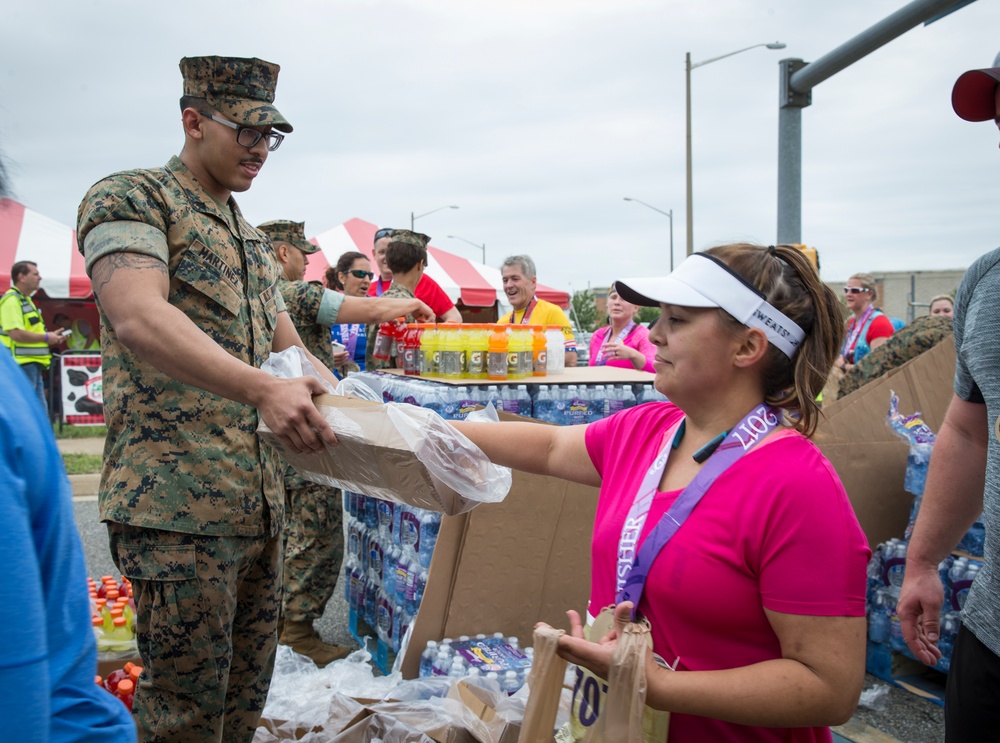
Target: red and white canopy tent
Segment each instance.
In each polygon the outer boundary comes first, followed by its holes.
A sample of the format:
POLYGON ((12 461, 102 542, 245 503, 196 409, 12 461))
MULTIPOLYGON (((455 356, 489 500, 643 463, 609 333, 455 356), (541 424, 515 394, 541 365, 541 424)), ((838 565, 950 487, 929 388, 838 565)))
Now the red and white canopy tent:
POLYGON ((92 295, 92 288, 84 269, 84 260, 76 245, 76 231, 72 228, 61 224, 10 199, 0 199, 0 294, 10 287, 10 270, 14 263, 25 260, 35 262, 42 277, 41 291, 49 298, 71 298, 86 299, 92 295))
MULTIPOLYGON (((10 287, 10 269, 17 261, 28 260, 37 263, 42 279, 39 300, 93 301, 91 283, 85 272, 83 257, 77 249, 75 230, 9 199, 0 199, 0 294, 10 287)), ((427 274, 436 281, 454 302, 470 308, 505 307, 509 304, 503 292, 500 271, 496 268, 475 262, 429 245, 427 274)), ((345 251, 359 251, 371 259, 375 225, 355 217, 312 238, 322 250, 311 256, 305 279, 322 280, 327 267, 335 263, 345 251)), ((537 296, 565 308, 569 303, 568 293, 538 283, 537 296)))
MULTIPOLYGON (((437 282, 453 302, 470 307, 480 307, 509 306, 503 291, 500 271, 496 268, 475 262, 432 246, 428 246, 428 266, 425 273, 437 282)), ((312 255, 305 276, 305 280, 322 280, 328 265, 335 265, 340 256, 347 251, 359 251, 372 261, 373 270, 378 271, 372 256, 374 234, 378 229, 376 225, 357 218, 353 218, 314 237, 310 240, 322 250, 312 255)), ((536 291, 538 297, 554 303, 564 308, 569 306, 569 294, 538 283, 536 291)))

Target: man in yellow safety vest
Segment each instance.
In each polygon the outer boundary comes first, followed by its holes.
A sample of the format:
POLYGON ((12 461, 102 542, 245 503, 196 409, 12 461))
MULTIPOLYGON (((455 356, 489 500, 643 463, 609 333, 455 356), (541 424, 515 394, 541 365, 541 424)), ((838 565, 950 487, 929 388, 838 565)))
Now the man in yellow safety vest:
POLYGON ((30 297, 39 287, 41 279, 36 263, 29 261, 18 261, 11 269, 11 287, 0 299, 0 342, 11 351, 15 360, 26 374, 42 403, 45 407, 44 376, 51 363, 51 349, 64 343, 66 338, 59 332, 47 332, 41 313, 30 297))

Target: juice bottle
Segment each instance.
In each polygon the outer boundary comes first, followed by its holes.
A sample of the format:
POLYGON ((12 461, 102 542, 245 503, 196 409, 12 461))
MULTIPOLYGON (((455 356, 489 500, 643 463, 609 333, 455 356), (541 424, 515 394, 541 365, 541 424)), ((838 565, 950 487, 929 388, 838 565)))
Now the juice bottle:
POLYGON ((519 356, 522 344, 523 336, 519 331, 521 326, 512 325, 508 325, 508 368, 507 379, 520 379, 524 377, 520 374, 519 356))
POLYGON ((428 323, 421 335, 419 354, 419 367, 421 376, 433 376, 438 375, 436 355, 438 352, 438 342, 440 331, 434 323, 428 323))
POLYGON ((489 349, 489 341, 490 333, 489 326, 485 324, 472 324, 467 327, 466 339, 467 367, 467 376, 472 379, 487 379, 487 360, 489 349))
POLYGON ((373 358, 382 361, 388 361, 392 357, 396 339, 396 324, 392 321, 387 321, 381 323, 378 327, 376 337, 374 341, 373 358))
POLYGON ((533 375, 533 335, 530 326, 524 325, 520 325, 513 328, 513 335, 516 339, 515 347, 518 355, 517 362, 518 366, 517 379, 524 379, 533 375))
POLYGON ((546 377, 547 341, 543 326, 537 325, 531 326, 533 343, 532 356, 532 375, 536 377, 546 377))
POLYGON ((487 378, 491 380, 506 380, 508 376, 508 339, 505 325, 494 324, 488 339, 487 374, 487 378))
POLYGON ((444 323, 441 327, 441 346, 440 363, 441 367, 439 375, 451 379, 460 379, 462 375, 461 352, 462 352, 461 339, 459 333, 459 325, 454 323, 444 323))
POLYGON ((402 367, 406 376, 419 376, 420 372, 419 365, 420 337, 424 329, 425 325, 421 324, 407 324, 403 334, 402 351, 402 367))
POLYGON ((132 680, 126 678, 119 682, 114 692, 117 697, 124 703, 131 712, 134 699, 134 684, 132 680))

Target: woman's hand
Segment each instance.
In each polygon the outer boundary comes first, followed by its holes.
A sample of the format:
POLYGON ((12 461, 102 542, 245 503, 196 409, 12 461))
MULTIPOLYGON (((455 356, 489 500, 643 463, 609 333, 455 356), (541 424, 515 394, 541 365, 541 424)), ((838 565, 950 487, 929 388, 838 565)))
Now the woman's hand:
POLYGON ((559 639, 557 654, 569 662, 585 667, 600 678, 607 679, 619 636, 625 627, 630 621, 633 604, 627 601, 615 606, 614 625, 611 631, 596 641, 585 640, 583 625, 580 615, 572 609, 567 612, 570 624, 570 632, 559 639))
POLYGON ((603 344, 601 349, 603 357, 607 360, 625 360, 635 365, 637 361, 641 362, 640 369, 645 365, 645 357, 638 351, 622 343, 612 341, 603 344))

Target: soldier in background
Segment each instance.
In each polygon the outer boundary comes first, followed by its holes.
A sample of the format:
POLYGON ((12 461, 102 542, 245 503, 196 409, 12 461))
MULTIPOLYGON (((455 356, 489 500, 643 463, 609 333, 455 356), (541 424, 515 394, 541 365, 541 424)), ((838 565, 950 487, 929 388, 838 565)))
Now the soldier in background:
MULTIPOLYGON (((350 648, 323 642, 314 627, 314 622, 321 617, 336 588, 344 553, 342 490, 306 480, 288 466, 284 475, 286 505, 284 526, 282 622, 278 641, 311 658, 320 668, 347 655, 350 648)), ((277 261, 283 273, 278 282, 278 288, 290 316, 306 347, 330 368, 340 367, 347 359, 347 351, 334 352, 329 326, 342 322, 378 322, 408 313, 433 320, 433 311, 419 299, 393 298, 389 295, 377 298, 348 297, 343 294, 303 280, 309 256, 320 249, 305 238, 304 223, 287 220, 275 220, 258 226, 269 238, 277 261)))
MULTIPOLYGON (((134 587, 138 647, 144 669, 135 694, 133 712, 143 741, 251 741, 262 711, 273 671, 280 590, 280 534, 284 506, 277 459, 255 432, 261 419, 294 451, 319 451, 337 441, 311 399, 325 390, 317 378, 277 379, 259 369, 270 353, 302 344, 277 289, 277 270, 267 238, 245 220, 232 194, 248 190, 269 156, 293 128, 273 104, 279 66, 262 60, 226 57, 192 57, 180 60, 184 84, 180 107, 185 146, 161 169, 123 171, 98 181, 83 198, 78 215, 78 237, 100 310, 107 438, 99 495, 101 520, 107 522, 113 559, 134 587)), ((334 385, 337 378, 309 353, 315 367, 334 385)))

